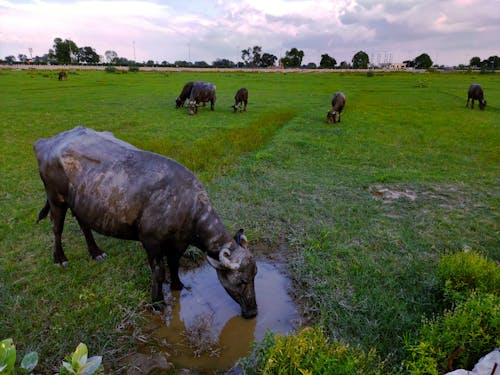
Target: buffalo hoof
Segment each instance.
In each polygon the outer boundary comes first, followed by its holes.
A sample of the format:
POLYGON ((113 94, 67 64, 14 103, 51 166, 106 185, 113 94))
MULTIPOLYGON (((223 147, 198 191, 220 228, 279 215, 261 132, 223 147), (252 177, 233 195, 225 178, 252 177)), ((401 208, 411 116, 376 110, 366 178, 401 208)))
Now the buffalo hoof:
POLYGON ((95 261, 101 261, 107 258, 109 256, 105 253, 103 253, 99 255, 94 258, 95 261))
POLYGON ((242 317, 246 319, 251 319, 257 316, 257 309, 250 309, 252 310, 242 311, 242 317))
POLYGON ((68 261, 67 260, 65 261, 54 263, 56 266, 62 266, 63 268, 67 268, 68 264, 68 261))

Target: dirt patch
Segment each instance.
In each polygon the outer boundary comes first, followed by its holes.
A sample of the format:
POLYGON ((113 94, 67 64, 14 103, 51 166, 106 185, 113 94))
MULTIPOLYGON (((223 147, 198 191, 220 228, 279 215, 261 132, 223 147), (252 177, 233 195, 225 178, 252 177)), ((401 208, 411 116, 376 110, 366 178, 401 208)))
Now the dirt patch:
POLYGON ((390 188, 379 185, 375 185, 370 187, 370 191, 372 195, 376 198, 381 200, 384 202, 389 202, 401 199, 406 199, 414 202, 417 198, 417 194, 415 191, 407 189, 390 188))

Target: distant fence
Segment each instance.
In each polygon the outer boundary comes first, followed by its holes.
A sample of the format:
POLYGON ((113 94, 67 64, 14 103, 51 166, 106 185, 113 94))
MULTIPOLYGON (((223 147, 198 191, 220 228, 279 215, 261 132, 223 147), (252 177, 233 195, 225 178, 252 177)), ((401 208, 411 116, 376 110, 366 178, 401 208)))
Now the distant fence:
MULTIPOLYGON (((139 66, 139 71, 154 71, 177 72, 185 71, 200 72, 236 72, 291 73, 340 73, 351 72, 356 73, 379 72, 399 72, 404 71, 418 73, 426 72, 426 70, 408 68, 404 70, 384 69, 312 69, 292 68, 284 69, 276 67, 274 68, 209 68, 183 67, 139 66)), ((104 71, 108 65, 49 65, 27 64, 0 64, 0 69, 23 70, 37 69, 38 70, 97 70, 104 71)), ((109 65, 118 70, 125 71, 129 71, 129 66, 123 66, 109 65)))

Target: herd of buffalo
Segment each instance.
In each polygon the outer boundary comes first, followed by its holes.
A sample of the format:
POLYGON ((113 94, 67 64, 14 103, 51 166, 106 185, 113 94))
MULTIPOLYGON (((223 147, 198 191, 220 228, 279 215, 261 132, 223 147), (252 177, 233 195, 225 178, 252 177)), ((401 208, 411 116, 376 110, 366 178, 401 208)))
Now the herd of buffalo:
MULTIPOLYGON (((216 99, 216 86, 211 83, 199 81, 191 81, 185 84, 180 94, 176 99, 176 108, 182 108, 188 99, 188 104, 189 114, 193 115, 197 113, 197 107, 202 104, 211 103, 211 109, 213 112, 216 99)), ((331 123, 341 122, 341 114, 346 103, 346 95, 342 92, 335 92, 331 101, 332 109, 327 112, 327 121, 331 123)), ((480 109, 484 110, 486 104, 482 87, 478 84, 471 84, 468 91, 468 97, 466 107, 468 107, 471 99, 472 101, 471 108, 474 109, 474 101, 478 100, 480 109)), ((235 95, 235 103, 231 106, 236 113, 239 107, 241 111, 247 111, 248 95, 248 90, 245 88, 240 88, 235 95)))
MULTIPOLYGON (((84 235, 90 256, 97 261, 108 256, 96 244, 92 231, 121 239, 141 241, 147 255, 151 271, 152 301, 154 306, 159 307, 164 300, 162 285, 166 280, 165 257, 169 271, 171 289, 182 289, 183 285, 178 275, 180 258, 190 244, 205 252, 208 262, 213 266, 222 285, 230 296, 240 305, 242 316, 250 319, 258 314, 254 284, 257 268, 255 259, 247 246, 247 239, 242 229, 233 236, 229 233, 210 203, 207 192, 193 173, 177 162, 167 157, 140 149, 115 137, 111 132, 99 132, 83 127, 77 127, 46 139, 40 139, 35 142, 34 147, 40 175, 46 191, 46 203, 39 213, 38 222, 50 214, 55 241, 53 257, 56 264, 66 265, 68 260, 63 250, 61 240, 65 218, 68 208, 76 219, 84 235)), ((216 99, 215 85, 200 80, 186 83, 176 101, 176 107, 181 108, 188 99, 189 114, 196 114, 198 105, 210 102, 213 111, 216 99)), ((346 94, 339 92, 334 94, 326 120, 335 123, 341 121, 340 116, 346 102, 346 94)), ((468 91, 467 108, 470 100, 479 102, 479 109, 484 110, 486 103, 481 85, 473 84, 468 91)), ((247 111, 248 89, 242 88, 236 92, 233 110, 247 111)))

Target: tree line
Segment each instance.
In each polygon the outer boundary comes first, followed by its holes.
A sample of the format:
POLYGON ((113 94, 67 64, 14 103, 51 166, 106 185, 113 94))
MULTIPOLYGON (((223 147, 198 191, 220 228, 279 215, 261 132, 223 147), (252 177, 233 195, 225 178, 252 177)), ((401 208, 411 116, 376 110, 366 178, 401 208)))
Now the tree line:
MULTIPOLYGON (((374 63, 370 62, 368 54, 362 50, 355 54, 350 62, 342 61, 338 64, 335 58, 326 53, 321 55, 319 66, 312 62, 303 66, 304 51, 294 47, 285 52, 285 56, 280 58, 270 53, 264 52, 262 46, 254 46, 241 50, 241 61, 235 62, 225 58, 218 58, 210 64, 204 61, 197 61, 193 62, 181 60, 170 63, 166 61, 159 63, 151 60, 141 63, 120 56, 113 50, 107 50, 102 57, 91 46, 79 47, 70 39, 64 40, 58 37, 54 39, 52 48, 42 56, 28 57, 24 54, 20 54, 16 57, 12 55, 6 56, 2 62, 9 64, 20 63, 48 64, 55 65, 84 64, 96 65, 100 64, 149 66, 213 68, 269 68, 278 66, 282 68, 341 69, 366 69, 375 67, 374 63)), ((491 55, 488 59, 483 60, 479 57, 473 57, 468 64, 472 68, 491 70, 500 69, 500 57, 491 55)), ((428 54, 423 53, 412 60, 402 61, 408 67, 418 69, 427 69, 433 67, 433 62, 428 54)))

